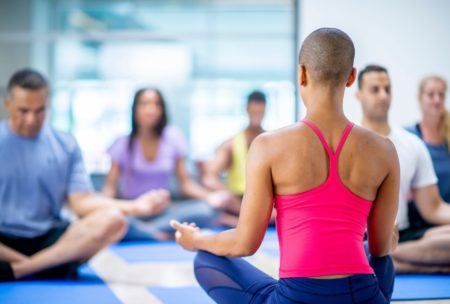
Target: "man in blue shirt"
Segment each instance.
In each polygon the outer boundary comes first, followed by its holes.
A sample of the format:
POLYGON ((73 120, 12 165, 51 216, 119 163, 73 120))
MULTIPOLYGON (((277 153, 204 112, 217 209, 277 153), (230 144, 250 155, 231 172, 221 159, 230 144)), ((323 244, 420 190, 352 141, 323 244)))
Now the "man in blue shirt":
POLYGON ((0 281, 8 281, 29 276, 40 278, 71 277, 76 275, 76 268, 81 261, 85 261, 107 245, 121 239, 127 228, 125 216, 146 216, 158 214, 166 207, 169 201, 168 193, 164 191, 155 191, 147 193, 138 198, 133 204, 96 195, 93 191, 89 178, 83 164, 80 150, 74 138, 69 134, 57 131, 44 123, 48 102, 48 84, 44 77, 34 70, 24 69, 15 73, 9 81, 7 95, 3 99, 10 118, 0 124, 0 281), (70 225, 59 216, 65 202, 81 219, 70 225))

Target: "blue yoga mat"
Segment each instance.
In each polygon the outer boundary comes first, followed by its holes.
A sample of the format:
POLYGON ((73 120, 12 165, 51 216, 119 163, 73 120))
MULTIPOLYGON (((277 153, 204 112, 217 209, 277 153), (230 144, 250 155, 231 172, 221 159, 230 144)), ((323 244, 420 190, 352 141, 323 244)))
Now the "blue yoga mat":
POLYGON ((80 280, 59 280, 37 281, 22 281, 0 284, 0 303, 16 304, 33 303, 60 304, 58 303, 70 304, 105 303, 118 304, 122 303, 118 299, 104 283, 101 279, 96 276, 94 271, 87 266, 80 267, 80 280))
POLYGON ((109 249, 129 263, 150 262, 159 262, 182 261, 189 261, 193 260, 195 253, 184 250, 171 241, 160 242, 162 243, 152 242, 129 242, 113 246, 109 249))
MULTIPOLYGON (((450 299, 450 275, 397 275, 393 296, 393 300, 415 300, 438 299, 450 299)), ((114 252, 119 255, 125 260, 129 262, 153 262, 162 261, 166 262, 175 261, 192 261, 194 254, 183 250, 173 242, 153 243, 133 243, 121 244, 113 248, 114 252)), ((151 292, 165 303, 176 303, 181 300, 193 301, 198 300, 202 304, 206 296, 199 286, 190 288, 148 288, 151 292)), ((278 257, 279 253, 276 243, 277 241, 275 229, 269 229, 260 248, 261 252, 268 254, 274 257, 278 257)))
POLYGON ((397 275, 396 278, 393 296, 393 300, 417 300, 446 299, 450 299, 450 275, 397 275))
MULTIPOLYGON (((50 304, 63 303, 72 304, 79 303, 88 304, 109 303, 114 304, 120 302, 108 287, 96 274, 93 269, 85 265, 80 268, 81 279, 77 281, 24 281, 9 283, 0 283, 0 303, 46 303, 50 304)), ((181 261, 192 262, 195 253, 182 250, 175 242, 131 242, 111 246, 110 249, 128 263, 132 264, 150 262, 177 262, 181 261)), ((397 275, 395 284, 393 300, 421 300, 450 299, 450 275, 397 275)), ((214 303, 199 286, 192 286, 180 288, 167 288, 151 286, 146 286, 149 291, 163 303, 214 303)), ((272 228, 267 233, 260 250, 264 253, 274 257, 278 257, 278 251, 275 232, 272 228)))

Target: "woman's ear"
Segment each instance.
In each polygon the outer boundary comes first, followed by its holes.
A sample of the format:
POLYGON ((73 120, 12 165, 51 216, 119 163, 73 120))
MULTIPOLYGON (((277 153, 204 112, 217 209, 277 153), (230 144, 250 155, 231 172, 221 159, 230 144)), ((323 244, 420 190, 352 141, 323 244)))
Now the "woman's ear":
POLYGON ((349 87, 355 82, 356 78, 356 68, 352 68, 352 70, 350 74, 346 83, 346 87, 349 87))
POLYGON ((300 64, 298 70, 298 82, 299 86, 305 86, 307 83, 307 76, 306 69, 304 65, 300 64))

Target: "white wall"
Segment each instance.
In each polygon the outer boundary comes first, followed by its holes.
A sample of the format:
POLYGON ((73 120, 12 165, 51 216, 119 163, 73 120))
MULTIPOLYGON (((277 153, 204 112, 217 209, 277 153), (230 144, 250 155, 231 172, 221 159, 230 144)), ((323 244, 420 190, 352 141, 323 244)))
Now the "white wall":
MULTIPOLYGON (((412 123, 419 119, 420 115, 417 99, 418 83, 423 76, 433 73, 439 74, 450 82, 450 1, 444 0, 379 0, 375 1, 359 0, 301 0, 300 13, 301 26, 300 31, 300 42, 311 32, 319 27, 336 27, 346 32, 352 38, 356 48, 355 66, 360 69, 371 63, 381 64, 389 70, 392 83, 393 97, 390 115, 391 124, 404 125, 412 123)), ((346 92, 345 103, 345 111, 350 118, 356 122, 361 121, 361 112, 360 107, 354 96, 356 84, 346 92)), ((450 108, 450 97, 447 97, 447 108, 450 108)))

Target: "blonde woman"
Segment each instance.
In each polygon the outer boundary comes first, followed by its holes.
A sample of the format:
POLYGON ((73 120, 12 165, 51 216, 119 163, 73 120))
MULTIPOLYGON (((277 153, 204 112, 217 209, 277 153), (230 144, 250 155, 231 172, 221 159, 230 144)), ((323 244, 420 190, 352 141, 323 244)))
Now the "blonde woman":
POLYGON ((419 102, 422 113, 422 118, 420 122, 406 129, 420 137, 425 143, 430 153, 435 171, 438 178, 438 185, 440 194, 444 201, 450 202, 450 114, 445 105, 445 99, 447 87, 447 83, 445 79, 439 76, 434 75, 426 77, 420 82, 419 91, 419 102))

